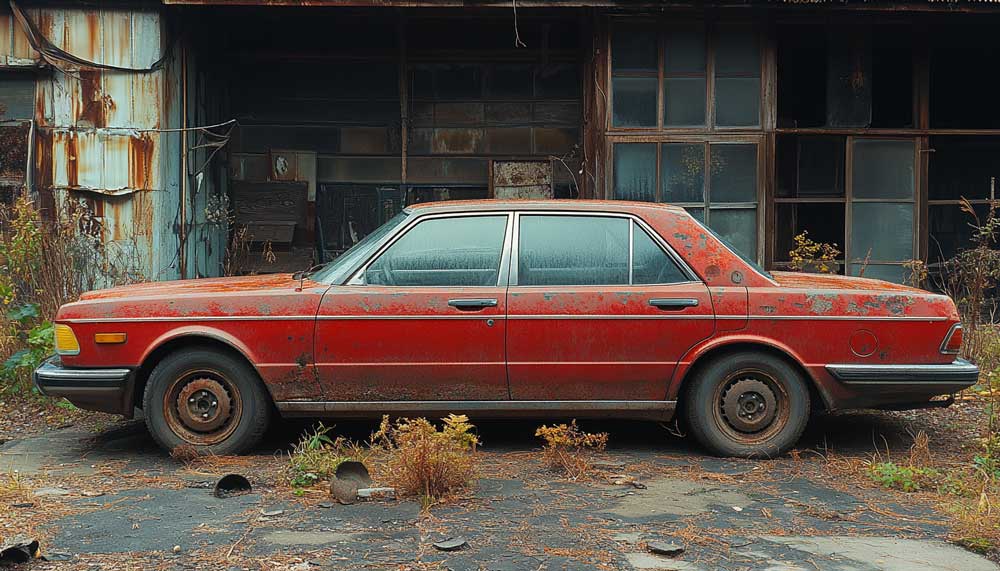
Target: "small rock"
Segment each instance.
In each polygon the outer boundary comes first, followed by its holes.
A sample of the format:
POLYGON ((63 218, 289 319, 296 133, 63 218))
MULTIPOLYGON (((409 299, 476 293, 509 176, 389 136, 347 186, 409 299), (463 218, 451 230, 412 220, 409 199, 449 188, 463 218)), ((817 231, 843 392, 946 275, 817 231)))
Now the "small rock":
POLYGON ((280 509, 276 509, 274 510, 262 510, 261 515, 265 517, 273 517, 278 516, 284 513, 284 511, 280 509))
POLYGON ((328 509, 332 508, 334 504, 327 502, 322 502, 318 504, 318 508, 328 509))
POLYGON ((737 512, 742 512, 743 510, 743 508, 739 506, 732 506, 732 509, 737 512))
POLYGON ((182 550, 182 548, 178 545, 176 545, 172 548, 172 552, 176 554, 181 552, 182 550))
POLYGON ((84 497, 90 497, 88 498, 99 497, 103 496, 106 494, 103 492, 85 491, 80 494, 84 497))
POLYGON ((626 463, 623 461, 596 461, 591 464, 593 468, 610 470, 615 469, 619 469, 624 468, 626 463))
POLYGON ((395 498, 395 489, 390 487, 379 487, 377 488, 361 488, 357 490, 357 498, 370 499, 380 498, 391 499, 395 498))
POLYGON ((673 543, 661 541, 651 541, 647 543, 647 549, 652 553, 671 557, 675 557, 683 553, 685 549, 683 546, 673 543))
POLYGON ((467 545, 467 541, 462 537, 454 537, 433 543, 433 546, 440 551, 456 551, 467 545))
POLYGON ((44 487, 46 488, 41 488, 34 491, 32 495, 40 497, 47 496, 65 496, 70 494, 70 492, 64 488, 50 487, 44 487))

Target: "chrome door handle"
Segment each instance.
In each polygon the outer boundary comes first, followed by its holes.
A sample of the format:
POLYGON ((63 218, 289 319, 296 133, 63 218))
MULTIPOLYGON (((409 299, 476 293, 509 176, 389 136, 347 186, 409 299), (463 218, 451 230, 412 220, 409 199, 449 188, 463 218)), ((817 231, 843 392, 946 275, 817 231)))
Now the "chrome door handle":
POLYGON ((451 299, 448 301, 448 305, 462 310, 480 310, 487 307, 494 307, 498 305, 498 300, 494 298, 474 298, 472 299, 451 299))
POLYGON ((655 298, 649 300, 649 305, 665 311, 678 310, 690 307, 695 307, 699 305, 699 300, 692 298, 655 298))

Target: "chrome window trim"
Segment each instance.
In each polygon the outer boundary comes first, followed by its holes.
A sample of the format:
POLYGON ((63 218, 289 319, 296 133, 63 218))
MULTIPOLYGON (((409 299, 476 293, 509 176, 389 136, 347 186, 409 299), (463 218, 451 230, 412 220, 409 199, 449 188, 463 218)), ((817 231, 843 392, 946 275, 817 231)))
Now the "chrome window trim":
POLYGON ((950 342, 953 336, 958 329, 962 329, 964 335, 964 329, 962 326, 961 322, 957 322, 950 327, 939 347, 939 353, 946 354, 956 355, 960 353, 960 349, 951 351, 945 349, 950 342))
POLYGON ((506 254, 509 267, 509 254, 505 249, 508 245, 508 238, 513 220, 513 213, 508 210, 498 210, 496 211, 480 211, 431 213, 423 215, 416 215, 406 224, 400 228, 375 250, 373 254, 353 272, 351 276, 343 285, 356 286, 366 286, 373 285, 365 283, 363 277, 368 268, 386 251, 418 224, 425 221, 435 219, 460 218, 488 216, 497 217, 503 216, 507 218, 502 245, 501 255, 497 281, 495 285, 481 286, 422 286, 414 285, 400 286, 379 284, 378 287, 395 288, 423 288, 460 287, 464 289, 486 288, 493 289, 499 287, 504 287, 504 259, 506 254))
POLYGON ((514 287, 567 287, 660 286, 684 285, 695 283, 704 283, 690 267, 661 236, 639 217, 631 213, 599 212, 568 210, 525 210, 515 212, 514 227, 515 225, 514 238, 511 250, 511 268, 509 286, 514 287), (564 284, 545 286, 523 285, 518 282, 519 268, 520 220, 522 216, 562 216, 619 218, 629 220, 629 249, 628 254, 629 284, 564 284), (633 284, 634 228, 637 224, 670 259, 674 261, 688 280, 675 282, 644 284, 633 284))

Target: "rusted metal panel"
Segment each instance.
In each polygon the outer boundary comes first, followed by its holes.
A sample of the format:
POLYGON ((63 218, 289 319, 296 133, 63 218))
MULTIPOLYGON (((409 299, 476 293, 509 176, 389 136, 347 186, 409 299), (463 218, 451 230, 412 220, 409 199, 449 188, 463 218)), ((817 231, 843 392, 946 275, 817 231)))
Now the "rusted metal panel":
POLYGON ((40 60, 40 55, 31 48, 26 36, 11 12, 4 5, 0 10, 0 68, 6 67, 15 68, 32 67, 37 66, 40 60))
POLYGON ((553 197, 552 176, 552 163, 548 161, 493 161, 491 167, 492 177, 491 184, 494 197, 500 199, 547 199, 553 197))

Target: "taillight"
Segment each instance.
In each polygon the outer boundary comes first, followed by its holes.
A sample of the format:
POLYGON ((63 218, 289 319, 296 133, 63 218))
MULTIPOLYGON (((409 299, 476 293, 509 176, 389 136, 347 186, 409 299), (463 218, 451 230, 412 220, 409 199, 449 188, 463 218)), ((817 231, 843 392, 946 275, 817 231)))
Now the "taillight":
POLYGON ((941 352, 949 354, 958 354, 960 350, 963 340, 963 329, 961 323, 955 323, 949 330, 941 345, 941 352))

